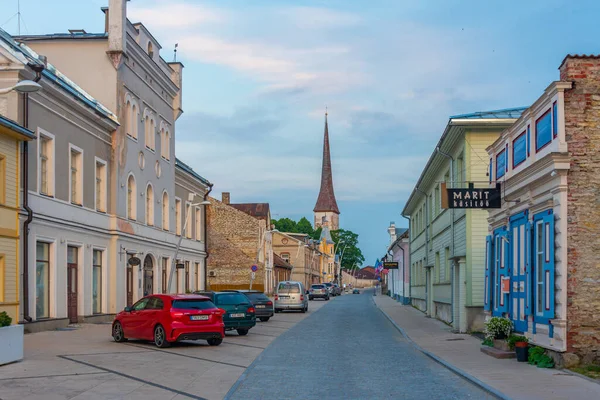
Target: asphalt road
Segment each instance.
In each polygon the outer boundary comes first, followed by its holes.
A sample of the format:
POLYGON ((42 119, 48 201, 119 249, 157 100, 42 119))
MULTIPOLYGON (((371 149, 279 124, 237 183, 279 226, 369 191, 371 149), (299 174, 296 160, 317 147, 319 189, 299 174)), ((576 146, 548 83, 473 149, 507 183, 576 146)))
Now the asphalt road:
POLYGON ((395 328, 376 307, 371 299, 372 293, 367 292, 360 295, 348 294, 338 298, 299 323, 277 338, 242 375, 225 398, 230 400, 266 399, 346 399, 484 399, 492 397, 488 394, 424 355, 407 342, 395 328))

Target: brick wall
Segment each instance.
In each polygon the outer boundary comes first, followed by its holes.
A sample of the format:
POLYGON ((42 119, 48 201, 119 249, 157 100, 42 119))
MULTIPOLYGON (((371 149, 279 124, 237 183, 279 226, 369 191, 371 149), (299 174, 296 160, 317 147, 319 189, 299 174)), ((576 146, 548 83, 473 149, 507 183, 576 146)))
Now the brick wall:
POLYGON ((598 256, 600 249, 600 172, 600 58, 569 57, 565 59, 560 69, 561 81, 573 82, 573 89, 565 92, 565 134, 571 161, 568 176, 568 299, 567 305, 568 323, 568 351, 583 356, 583 363, 600 362, 600 262, 598 256))
POLYGON ((259 267, 251 289, 264 290, 264 264, 256 261, 261 238, 259 230, 261 221, 213 198, 209 198, 211 205, 207 207, 207 218, 208 248, 209 256, 207 260, 208 282, 208 289, 217 291, 224 289, 248 289, 250 284, 251 266, 255 264, 259 267), (215 271, 216 277, 210 277, 210 271, 215 271))

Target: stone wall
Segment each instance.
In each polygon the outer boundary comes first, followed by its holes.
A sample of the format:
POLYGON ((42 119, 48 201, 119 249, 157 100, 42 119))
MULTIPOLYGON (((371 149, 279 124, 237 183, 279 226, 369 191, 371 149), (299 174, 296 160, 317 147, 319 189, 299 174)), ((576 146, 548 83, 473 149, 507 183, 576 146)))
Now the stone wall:
POLYGON ((208 257, 207 261, 208 281, 207 289, 216 291, 224 289, 249 289, 251 274, 251 265, 259 266, 251 289, 264 290, 265 271, 264 264, 257 261, 257 255, 260 244, 260 225, 261 221, 249 215, 215 199, 209 198, 211 205, 207 207, 208 257), (212 270, 216 276, 211 276, 212 270))
POLYGON ((597 256, 600 251, 600 143, 600 57, 588 57, 568 56, 560 67, 561 81, 569 81, 574 83, 572 89, 565 92, 565 114, 566 138, 571 162, 568 177, 568 299, 567 305, 568 323, 567 351, 583 356, 583 363, 600 362, 600 263, 597 256))

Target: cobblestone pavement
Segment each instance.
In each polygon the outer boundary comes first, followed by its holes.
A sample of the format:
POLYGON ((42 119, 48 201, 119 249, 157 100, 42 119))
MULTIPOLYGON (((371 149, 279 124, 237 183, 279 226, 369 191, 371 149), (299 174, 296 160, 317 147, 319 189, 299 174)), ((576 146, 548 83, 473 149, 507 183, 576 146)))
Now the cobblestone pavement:
POLYGON ((370 399, 487 399, 493 397, 424 355, 407 342, 397 330, 376 307, 369 292, 359 295, 345 295, 298 324, 277 338, 256 360, 233 387, 225 399, 238 400, 259 399, 263 400, 274 399, 370 399))
POLYGON ((183 342, 163 351, 146 342, 132 341, 125 343, 115 343, 111 338, 111 324, 101 325, 84 324, 68 331, 51 331, 25 335, 25 360, 0 367, 0 400, 51 400, 82 399, 99 400, 109 399, 148 400, 193 399, 221 399, 258 355, 276 338, 302 320, 309 317, 326 304, 334 304, 338 299, 329 302, 311 302, 308 314, 280 313, 266 323, 258 322, 247 336, 239 336, 235 333, 228 333, 222 344, 217 347, 208 346, 205 341, 183 342))

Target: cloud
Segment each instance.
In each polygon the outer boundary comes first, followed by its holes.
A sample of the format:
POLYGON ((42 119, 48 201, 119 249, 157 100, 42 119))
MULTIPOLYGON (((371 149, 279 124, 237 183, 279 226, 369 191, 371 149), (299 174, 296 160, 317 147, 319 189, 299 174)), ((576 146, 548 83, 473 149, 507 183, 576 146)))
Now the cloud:
POLYGON ((280 10, 281 15, 286 17, 296 26, 300 28, 307 29, 332 28, 349 27, 353 27, 362 23, 362 19, 359 15, 346 12, 338 11, 320 7, 290 7, 280 10))
POLYGON ((140 21, 145 25, 157 29, 175 29, 179 30, 191 27, 197 27, 209 23, 223 23, 226 19, 226 13, 222 10, 201 5, 182 2, 162 1, 155 1, 153 5, 144 4, 142 7, 136 2, 132 2, 131 6, 128 5, 128 11, 130 20, 140 21))

